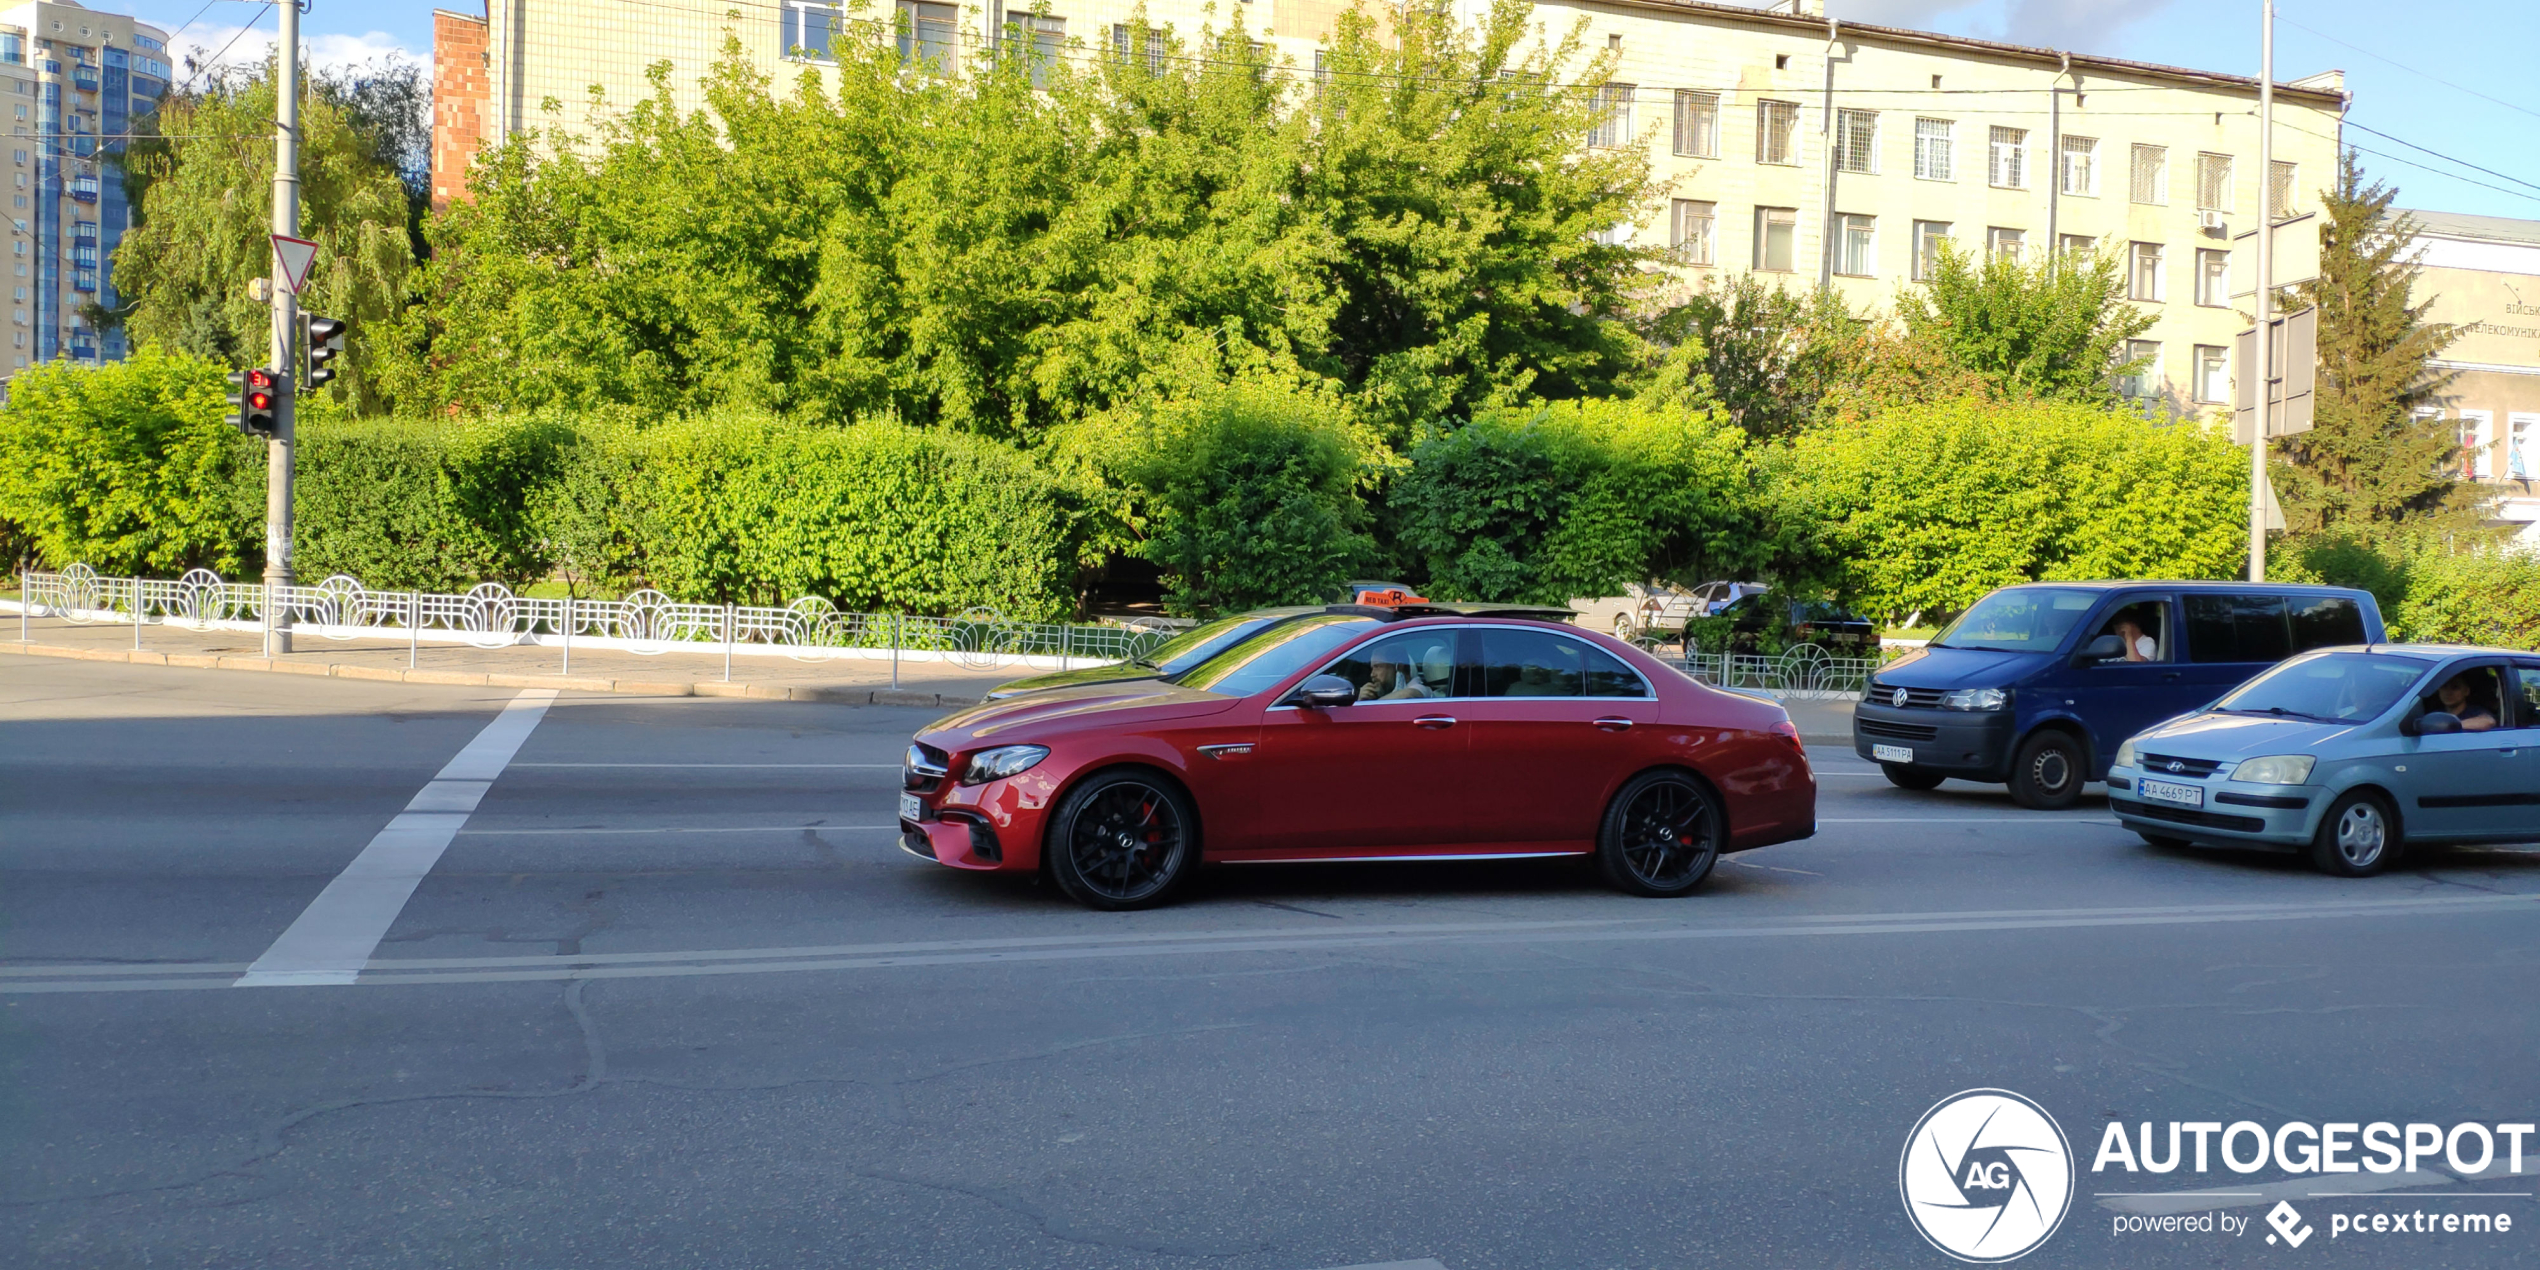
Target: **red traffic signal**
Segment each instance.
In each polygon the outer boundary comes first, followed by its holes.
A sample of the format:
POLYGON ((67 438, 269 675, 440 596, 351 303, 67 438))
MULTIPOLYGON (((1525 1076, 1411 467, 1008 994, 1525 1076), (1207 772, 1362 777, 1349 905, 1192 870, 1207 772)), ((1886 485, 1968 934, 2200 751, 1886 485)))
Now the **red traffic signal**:
POLYGON ((252 435, 277 436, 281 428, 280 418, 288 396, 288 378, 271 368, 256 368, 228 375, 231 386, 229 401, 233 411, 224 420, 230 425, 252 435))

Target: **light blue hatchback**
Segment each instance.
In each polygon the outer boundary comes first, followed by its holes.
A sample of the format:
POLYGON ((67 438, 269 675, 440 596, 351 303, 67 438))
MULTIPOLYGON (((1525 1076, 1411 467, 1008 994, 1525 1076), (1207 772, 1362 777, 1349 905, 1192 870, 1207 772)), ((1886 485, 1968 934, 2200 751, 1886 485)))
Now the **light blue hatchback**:
POLYGON ((2540 841, 2540 654, 2460 646, 2378 644, 2323 649, 2292 658, 2200 710, 2152 727, 2121 744, 2107 779, 2110 806, 2122 823, 2156 844, 2269 844, 2307 851, 2315 866, 2337 875, 2366 876, 2386 868, 2402 845, 2540 841))

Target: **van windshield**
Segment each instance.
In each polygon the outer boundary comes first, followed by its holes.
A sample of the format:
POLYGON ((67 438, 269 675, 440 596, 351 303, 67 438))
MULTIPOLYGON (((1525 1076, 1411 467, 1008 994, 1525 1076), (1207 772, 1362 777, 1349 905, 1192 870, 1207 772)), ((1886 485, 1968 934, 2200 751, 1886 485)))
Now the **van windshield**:
POLYGON ((1930 642, 1930 646, 2004 651, 2053 652, 2099 599, 2099 592, 2075 589, 2022 587, 1999 590, 1983 598, 1930 642))

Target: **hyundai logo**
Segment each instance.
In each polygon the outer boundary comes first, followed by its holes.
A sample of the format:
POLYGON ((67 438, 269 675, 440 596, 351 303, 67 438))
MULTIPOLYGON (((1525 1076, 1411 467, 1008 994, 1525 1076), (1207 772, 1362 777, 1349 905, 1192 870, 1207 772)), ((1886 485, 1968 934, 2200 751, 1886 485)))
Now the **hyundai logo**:
POLYGON ((1896 688, 1892 695, 1891 700, 1893 707, 1902 708, 1908 705, 1910 698, 1908 690, 1903 688, 1896 688))
POLYGON ((2174 774, 2183 773, 2186 765, 2183 761, 2177 760, 2172 760, 2166 766, 2166 770, 2174 774))

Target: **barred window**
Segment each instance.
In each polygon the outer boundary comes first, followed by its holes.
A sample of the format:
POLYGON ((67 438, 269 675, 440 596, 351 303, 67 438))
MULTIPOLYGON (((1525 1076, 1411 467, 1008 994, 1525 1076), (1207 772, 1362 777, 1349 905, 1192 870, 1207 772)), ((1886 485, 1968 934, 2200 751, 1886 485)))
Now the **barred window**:
POLYGON ((1719 94, 1678 89, 1674 95, 1673 153, 1685 157, 1717 158, 1719 94))
POLYGON ((1591 147, 1620 147, 1630 144, 1633 139, 1632 109, 1636 85, 1609 82, 1597 90, 1595 98, 1600 120, 1590 131, 1588 143, 1591 147))
POLYGON ((2268 201, 2270 218, 2283 219, 2297 214, 2297 165, 2291 162, 2273 161, 2271 165, 2268 201))
POLYGON ((1672 201, 1671 244, 1686 264, 1711 267, 1716 261, 1716 204, 1712 202, 1678 199, 1672 201))
POLYGON ((1990 185, 2001 188, 2025 188, 2025 157, 2027 130, 1993 125, 1990 129, 1990 185))
POLYGON ((1841 171, 1868 174, 1877 173, 1876 133, 1878 113, 1866 110, 1841 109, 1837 111, 1836 130, 1837 166, 1841 171))
POLYGON ((2198 157, 2198 210, 2229 212, 2233 210, 2232 187, 2233 159, 2229 156, 2201 152, 2198 157))
POLYGON ((1800 161, 1797 138, 1797 128, 1800 110, 1799 103, 1773 100, 1758 101, 1756 159, 1758 163, 1796 166, 1800 161))
POLYGON ((1954 125, 1952 121, 1924 118, 1916 120, 1915 137, 1914 175, 1920 179, 1939 181, 1954 181, 1952 148, 1954 125))
POLYGON ((2166 204, 2166 147, 2138 143, 2132 146, 2131 165, 2130 200, 2136 204, 2161 205, 2166 204))
POLYGON ((2066 136, 2061 139, 2061 192, 2066 195, 2095 196, 2098 192, 2098 176, 2096 166, 2096 139, 2085 137, 2066 136))

